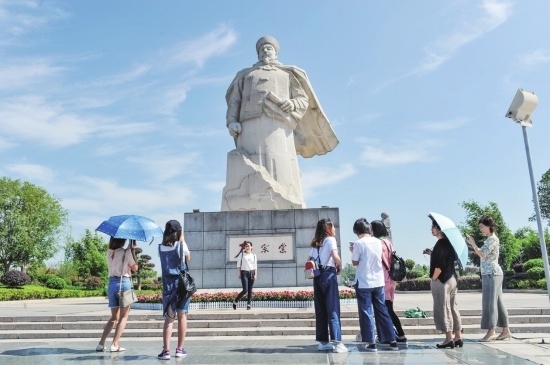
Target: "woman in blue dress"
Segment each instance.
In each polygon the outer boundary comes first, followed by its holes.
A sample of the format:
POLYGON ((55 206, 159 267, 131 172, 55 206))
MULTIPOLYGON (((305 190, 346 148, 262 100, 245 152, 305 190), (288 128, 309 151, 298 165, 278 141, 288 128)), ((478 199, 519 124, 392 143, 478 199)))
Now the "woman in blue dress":
POLYGON ((173 322, 177 315, 178 322, 178 340, 175 352, 175 357, 185 357, 187 354, 183 347, 187 326, 187 315, 190 301, 190 297, 184 298, 178 298, 177 293, 178 279, 181 271, 188 269, 188 263, 190 260, 190 252, 185 242, 180 223, 175 220, 171 220, 166 223, 162 244, 159 245, 159 254, 161 265, 163 289, 163 296, 162 301, 165 320, 163 328, 163 351, 156 357, 161 360, 170 360, 170 342, 172 334, 173 322))

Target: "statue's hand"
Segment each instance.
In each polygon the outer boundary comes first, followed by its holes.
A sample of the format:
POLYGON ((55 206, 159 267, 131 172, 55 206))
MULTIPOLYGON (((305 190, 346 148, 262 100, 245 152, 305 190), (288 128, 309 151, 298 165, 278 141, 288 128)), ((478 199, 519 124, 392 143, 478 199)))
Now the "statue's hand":
POLYGON ((229 133, 231 136, 236 138, 242 131, 242 127, 240 123, 238 122, 231 122, 227 125, 229 132, 229 133))
POLYGON ((294 105, 291 100, 288 99, 284 99, 279 105, 281 109, 285 112, 290 112, 294 110, 294 105))

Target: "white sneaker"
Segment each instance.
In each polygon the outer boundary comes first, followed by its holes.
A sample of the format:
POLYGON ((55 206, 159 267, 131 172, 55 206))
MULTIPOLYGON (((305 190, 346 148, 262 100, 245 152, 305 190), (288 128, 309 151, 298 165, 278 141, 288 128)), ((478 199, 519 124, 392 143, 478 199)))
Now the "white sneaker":
POLYGON ((318 347, 318 351, 333 351, 334 349, 334 345, 332 343, 328 342, 326 343, 319 343, 318 347))
POLYGON ((346 346, 341 342, 336 342, 334 346, 333 352, 336 353, 341 353, 348 352, 348 350, 346 346))

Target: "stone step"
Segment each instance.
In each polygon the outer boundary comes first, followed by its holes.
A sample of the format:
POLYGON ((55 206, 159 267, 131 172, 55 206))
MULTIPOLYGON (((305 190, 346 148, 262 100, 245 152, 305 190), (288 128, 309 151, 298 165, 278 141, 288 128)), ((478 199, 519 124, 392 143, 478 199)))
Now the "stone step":
MULTIPOLYGON (((271 319, 282 320, 315 319, 315 315, 313 309, 305 310, 284 311, 275 309, 264 310, 260 311, 238 311, 222 310, 214 311, 204 310, 192 312, 189 317, 190 321, 201 320, 212 321, 235 320, 267 320, 271 319)), ((4 323, 21 322, 68 322, 107 321, 110 316, 106 314, 102 315, 68 315, 46 316, 0 316, 0 324, 4 323)), ((520 323, 524 323, 525 318, 533 318, 533 322, 538 320, 535 318, 545 318, 550 316, 550 308, 535 308, 517 309, 508 310, 509 316, 515 318, 523 318, 520 323)), ((163 317, 161 311, 147 312, 142 314, 137 310, 133 310, 129 318, 130 321, 162 321, 163 317)), ((481 310, 461 310, 461 315, 464 319, 469 317, 476 318, 481 317, 481 310)), ((358 318, 358 314, 356 310, 341 310, 341 318, 358 318)), ((405 311, 395 311, 402 321, 413 320, 417 319, 405 318, 405 311)), ((430 319, 433 315, 432 311, 425 311, 430 319)))
MULTIPOLYGON (((315 335, 315 315, 313 310, 287 310, 265 309, 261 311, 233 311, 229 310, 215 311, 202 310, 193 312, 188 316, 188 336, 270 336, 293 335, 315 335)), ((99 338, 109 315, 60 315, 58 316, 10 317, 0 317, 0 339, 80 338, 99 338)), ((550 309, 509 309, 511 327, 513 332, 530 333, 550 333, 550 309)), ((148 311, 141 313, 137 309, 131 314, 124 333, 124 337, 161 337, 164 319, 160 313, 148 311)), ((429 311, 430 318, 404 318, 404 311, 398 311, 405 333, 412 335, 438 335, 429 311)), ((485 333, 480 328, 481 310, 461 310, 464 334, 476 334, 485 333)), ((358 311, 346 310, 341 312, 342 322, 342 331, 344 335, 355 335, 358 331, 358 311)))
MULTIPOLYGON (((284 336, 315 335, 315 327, 258 327, 254 328, 244 327, 225 327, 223 328, 188 328, 187 335, 192 337, 215 336, 284 336)), ((0 331, 0 339, 32 339, 65 338, 73 339, 78 338, 99 338, 101 335, 101 329, 74 329, 52 330, 40 330, 32 329, 28 330, 7 331, 3 330, 0 331)), ((162 328, 150 329, 136 329, 127 327, 124 332, 124 338, 143 337, 162 338, 162 328)), ((521 324, 512 326, 513 334, 528 333, 550 333, 550 324, 544 324, 535 325, 529 324, 521 324)), ((441 335, 432 324, 430 325, 404 327, 405 333, 410 336, 417 335, 441 335)), ((481 330, 477 324, 475 325, 463 325, 463 332, 466 337, 469 335, 476 338, 485 333, 485 330, 481 330)), ((359 329, 358 324, 351 326, 343 326, 342 331, 343 335, 356 335, 359 329)), ((176 330, 172 334, 177 335, 176 330)))
MULTIPOLYGON (((300 318, 296 319, 288 319, 284 318, 278 319, 274 318, 262 319, 250 318, 234 320, 195 319, 195 316, 190 316, 188 322, 188 329, 211 328, 230 328, 238 326, 240 328, 279 327, 315 327, 315 318, 310 318, 304 319, 300 318)), ((22 322, 18 321, 8 322, 0 322, 0 331, 39 330, 91 330, 102 329, 107 319, 100 317, 91 317, 83 316, 80 318, 73 318, 69 321, 63 320, 67 318, 58 318, 54 321, 38 322, 22 322)), ((126 327, 128 329, 162 329, 163 321, 162 317, 154 319, 142 320, 130 318, 126 327)), ((522 324, 545 324, 550 323, 550 316, 536 316, 522 315, 520 316, 509 316, 511 326, 522 324)), ((414 327, 429 326, 433 324, 433 318, 400 318, 401 322, 404 327, 414 327)), ((462 321, 463 325, 479 325, 481 318, 480 316, 462 316, 462 321)), ((342 326, 353 326, 358 323, 358 319, 352 317, 344 318, 341 319, 342 326)))

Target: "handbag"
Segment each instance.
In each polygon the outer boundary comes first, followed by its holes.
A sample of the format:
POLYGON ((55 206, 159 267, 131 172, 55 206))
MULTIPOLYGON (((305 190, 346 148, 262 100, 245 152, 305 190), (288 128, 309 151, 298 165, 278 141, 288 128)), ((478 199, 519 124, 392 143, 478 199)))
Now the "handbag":
MULTIPOLYGON (((122 291, 122 276, 120 278, 119 291, 117 295, 119 302, 119 307, 127 307, 133 303, 138 301, 137 296, 134 290, 133 285, 132 276, 130 271, 130 281, 132 286, 129 290, 122 291)), ((126 249, 124 250, 123 259, 122 270, 124 274, 124 265, 126 254, 126 249)))
POLYGON ((178 287, 177 294, 177 300, 185 299, 186 300, 192 296, 197 290, 197 288, 193 277, 189 273, 188 271, 184 271, 179 274, 177 289, 178 287))
MULTIPOLYGON (((179 275, 177 287, 177 301, 183 299, 188 300, 197 290, 197 288, 194 279, 190 274, 187 269, 188 269, 187 264, 185 264, 185 270, 182 270, 179 275)), ((183 257, 183 247, 180 242, 180 257, 183 257)))
POLYGON ((132 287, 131 289, 117 293, 119 301, 120 307, 125 307, 130 305, 133 303, 138 301, 137 296, 135 291, 132 287))
POLYGON ((306 279, 312 279, 319 276, 320 275, 320 271, 318 267, 317 262, 313 260, 310 260, 305 263, 305 267, 304 274, 306 279))
MULTIPOLYGON (((320 276, 320 269, 317 262, 320 258, 320 252, 318 247, 318 255, 316 260, 310 260, 306 262, 305 267, 304 274, 306 279, 313 279, 320 276)), ((326 261, 324 266, 326 266, 328 263, 330 259, 330 254, 328 258, 326 261)))

